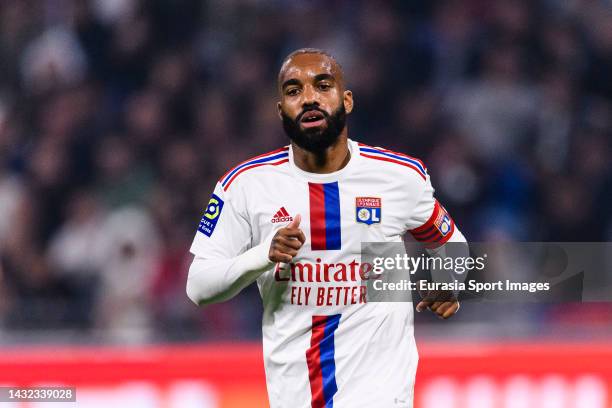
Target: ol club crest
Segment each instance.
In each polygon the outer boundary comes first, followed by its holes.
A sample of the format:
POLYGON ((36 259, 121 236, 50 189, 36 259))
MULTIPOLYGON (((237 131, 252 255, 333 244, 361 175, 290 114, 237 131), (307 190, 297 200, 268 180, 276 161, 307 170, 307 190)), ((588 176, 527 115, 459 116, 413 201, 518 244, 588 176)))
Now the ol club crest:
POLYGON ((356 197, 356 221, 365 224, 370 225, 381 222, 381 198, 373 197, 356 197))

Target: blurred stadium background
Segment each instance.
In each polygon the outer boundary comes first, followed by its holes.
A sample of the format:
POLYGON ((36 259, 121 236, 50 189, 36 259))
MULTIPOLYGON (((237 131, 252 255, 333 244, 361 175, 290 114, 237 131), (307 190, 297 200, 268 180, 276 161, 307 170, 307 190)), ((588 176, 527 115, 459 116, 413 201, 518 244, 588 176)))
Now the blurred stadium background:
MULTIPOLYGON (((313 46, 330 50, 343 63, 357 106, 349 121, 351 138, 418 156, 428 164, 438 195, 471 241, 609 241, 612 237, 612 3, 602 0, 413 1, 147 0, 4 0, 0 1, 0 383, 16 385, 77 384, 78 406, 130 405, 137 407, 266 407, 260 345, 260 301, 256 288, 250 288, 230 302, 198 310, 184 294, 190 244, 204 206, 218 177, 236 162, 287 143, 276 114, 275 78, 282 58, 296 47, 313 46)), ((416 316, 416 332, 422 355, 417 388, 417 407, 600 408, 612 406, 612 307, 602 304, 484 307, 466 305, 454 320, 442 323, 427 315, 416 316)))

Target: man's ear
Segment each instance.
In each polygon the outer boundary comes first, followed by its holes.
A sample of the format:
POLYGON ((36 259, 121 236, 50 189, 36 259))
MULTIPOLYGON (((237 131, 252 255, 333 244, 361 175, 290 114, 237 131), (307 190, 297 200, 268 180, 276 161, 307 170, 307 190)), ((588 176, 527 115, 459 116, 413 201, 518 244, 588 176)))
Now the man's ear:
POLYGON ((345 90, 343 94, 343 101, 345 110, 347 114, 351 113, 353 109, 353 96, 352 91, 348 90, 345 90))
POLYGON ((277 112, 280 120, 281 119, 282 121, 282 113, 281 102, 279 102, 281 101, 277 102, 277 112))

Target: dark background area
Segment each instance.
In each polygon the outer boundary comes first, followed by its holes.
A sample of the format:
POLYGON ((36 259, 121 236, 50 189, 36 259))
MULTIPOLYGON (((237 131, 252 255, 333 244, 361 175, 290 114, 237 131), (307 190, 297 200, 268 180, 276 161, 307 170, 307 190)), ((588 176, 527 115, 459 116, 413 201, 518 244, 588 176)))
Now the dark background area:
MULTIPOLYGON (((65 340, 126 342, 260 338, 260 303, 254 286, 232 301, 200 310, 190 303, 183 290, 191 256, 188 251, 204 206, 218 178, 237 162, 288 143, 276 113, 276 76, 283 57, 298 47, 321 47, 335 55, 344 67, 348 86, 355 95, 355 111, 349 118, 350 138, 417 156, 426 162, 437 194, 470 241, 609 241, 612 235, 612 178, 610 154, 612 125, 612 9, 609 2, 592 0, 554 1, 273 1, 3 0, 0 7, 0 342, 65 340)), ((606 305, 592 305, 580 319, 583 324, 609 322, 610 312, 606 305)), ((549 313, 544 322, 563 325, 568 314, 549 313)), ((526 315, 520 318, 542 325, 542 316, 526 315)))

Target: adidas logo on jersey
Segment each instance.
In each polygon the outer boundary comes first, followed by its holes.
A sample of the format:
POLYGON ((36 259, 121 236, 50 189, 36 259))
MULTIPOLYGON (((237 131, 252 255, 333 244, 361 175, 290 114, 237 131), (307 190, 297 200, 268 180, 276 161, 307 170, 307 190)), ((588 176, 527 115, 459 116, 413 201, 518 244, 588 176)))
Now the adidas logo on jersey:
POLYGON ((281 207, 277 212, 272 218, 271 222, 274 223, 288 222, 293 221, 293 216, 292 218, 284 207, 281 207))

